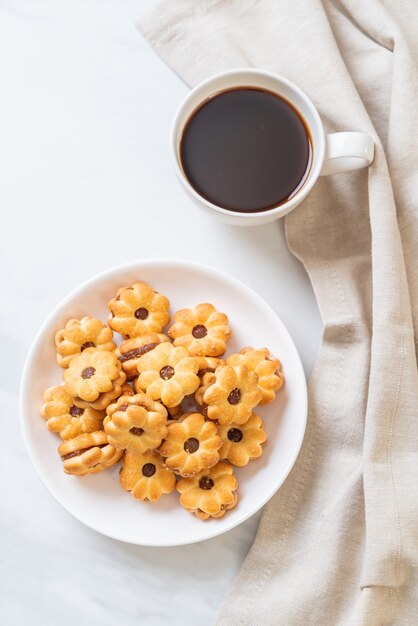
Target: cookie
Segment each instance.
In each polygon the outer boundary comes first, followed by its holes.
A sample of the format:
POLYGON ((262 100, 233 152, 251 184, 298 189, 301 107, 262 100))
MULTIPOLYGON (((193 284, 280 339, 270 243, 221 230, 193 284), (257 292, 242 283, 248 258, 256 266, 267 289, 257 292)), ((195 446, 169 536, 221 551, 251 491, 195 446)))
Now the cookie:
POLYGON ((71 439, 81 434, 97 431, 102 429, 102 423, 105 416, 105 412, 96 410, 90 407, 84 409, 76 406, 73 401, 73 397, 66 391, 64 386, 55 386, 49 388, 44 392, 43 397, 44 403, 40 410, 41 416, 45 418, 48 430, 58 433, 63 440, 71 439))
POLYGON ((230 504, 224 505, 220 512, 216 514, 210 515, 204 511, 199 509, 188 511, 194 513, 197 518, 201 520, 205 521, 210 518, 219 519, 223 517, 228 510, 232 510, 236 506, 238 501, 238 497, 236 493, 234 493, 234 499, 230 504))
POLYGON ((177 311, 174 317, 174 323, 168 331, 169 336, 173 338, 174 342, 174 346, 183 346, 187 348, 191 355, 198 356, 207 356, 216 357, 224 354, 226 350, 226 342, 231 336, 231 331, 229 327, 228 317, 223 313, 218 312, 212 304, 206 303, 202 303, 191 309, 184 309, 177 311))
POLYGON ((238 499, 236 492, 238 485, 232 466, 221 461, 209 470, 204 470, 193 477, 189 478, 184 478, 178 481, 176 486, 180 496, 180 503, 186 510, 194 513, 200 519, 205 520, 210 517, 217 518, 223 517, 227 511, 235 507, 238 499))
POLYGON ((74 404, 82 408, 92 407, 99 410, 106 408, 113 400, 121 395, 122 386, 125 382, 126 376, 118 359, 113 352, 105 351, 100 351, 96 348, 87 348, 78 356, 72 359, 68 368, 64 371, 63 376, 66 391, 74 397, 74 404))
POLYGON ((121 288, 117 292, 116 297, 109 302, 110 315, 108 319, 108 323, 111 328, 122 335, 125 339, 135 337, 148 335, 152 333, 161 333, 164 326, 168 324, 170 320, 169 309, 169 301, 165 296, 154 291, 151 286, 143 282, 136 282, 130 286, 121 288))
POLYGON ((192 476, 203 470, 213 466, 220 460, 218 451, 222 444, 222 440, 217 433, 216 425, 205 420, 201 413, 192 413, 175 422, 168 425, 168 433, 159 450, 161 454, 165 459, 165 466, 182 476, 192 476))
POLYGON ((58 451, 63 462, 63 468, 65 473, 78 475, 93 474, 104 470, 116 464, 120 459, 122 455, 122 451, 116 449, 108 443, 107 436, 104 431, 97 431, 91 433, 83 434, 64 442, 59 446, 58 451))
POLYGON ((93 317, 86 316, 80 319, 72 319, 68 320, 64 328, 57 331, 55 335, 55 341, 57 349, 57 362, 63 368, 67 368, 71 360, 89 347, 93 347, 99 350, 104 350, 111 351, 115 348, 115 344, 112 340, 113 334, 112 330, 99 320, 93 317))
POLYGON ((222 365, 225 365, 225 361, 219 358, 205 356, 196 357, 199 362, 199 367, 198 374, 201 379, 206 373, 213 372, 222 365))
POLYGON ((218 433, 224 443, 219 451, 220 459, 229 461, 233 465, 240 467, 247 465, 249 461, 257 458, 262 455, 262 445, 267 439, 266 433, 264 432, 261 418, 254 413, 250 417, 244 424, 240 425, 234 423, 227 425, 218 425, 218 433))
POLYGON ((177 407, 182 401, 185 396, 194 393, 198 387, 200 382, 197 373, 199 365, 197 359, 190 356, 186 349, 182 347, 175 347, 170 343, 161 343, 152 350, 141 357, 138 364, 138 371, 139 375, 134 384, 136 391, 144 390, 153 400, 160 400, 166 407, 177 407))
POLYGON ((221 359, 213 357, 197 357, 199 360, 199 366, 198 375, 200 379, 200 384, 199 388, 195 391, 195 400, 200 408, 203 404, 203 394, 207 387, 215 381, 215 377, 212 375, 218 367, 225 365, 225 361, 221 359))
POLYGON ((166 407, 168 412, 168 419, 171 420, 177 420, 182 414, 182 408, 181 404, 174 407, 166 407))
POLYGON ((284 383, 284 378, 279 359, 272 356, 267 348, 258 349, 254 349, 250 347, 246 347, 241 350, 239 354, 232 354, 226 359, 227 364, 234 366, 239 365, 245 365, 251 371, 255 372, 258 376, 258 386, 262 394, 262 398, 259 404, 265 404, 274 400, 276 392, 280 390, 284 383))
POLYGON ((147 450, 158 448, 167 434, 167 411, 163 405, 152 400, 142 392, 133 396, 120 396, 117 401, 106 408, 107 415, 103 424, 110 444, 119 449, 125 449, 133 453, 141 454, 147 450))
POLYGON ((193 411, 181 412, 176 418, 177 422, 181 422, 189 416, 195 414, 196 412, 194 409, 193 411))
POLYGON ((114 351, 120 362, 129 382, 133 380, 138 376, 137 364, 142 356, 154 348, 160 343, 169 341, 169 339, 166 335, 154 333, 153 334, 137 337, 125 341, 114 351))
POLYGON ((211 372, 207 372, 201 377, 200 384, 198 388, 195 393, 195 400, 198 406, 203 407, 204 404, 203 399, 204 394, 208 388, 216 382, 216 377, 215 373, 211 372))
POLYGON ((210 419, 217 420, 222 425, 234 422, 240 425, 244 423, 249 419, 253 408, 259 404, 262 394, 258 387, 258 376, 244 365, 234 366, 226 365, 217 369, 215 373, 216 381, 206 389, 203 395, 203 407, 207 415, 210 419))
POLYGON ((131 385, 127 382, 126 382, 122 385, 121 390, 121 395, 130 396, 136 395, 135 394, 135 392, 131 385))
POLYGON ((157 500, 164 494, 170 493, 175 490, 176 479, 175 474, 171 471, 163 466, 162 458, 155 450, 149 450, 144 453, 139 455, 128 452, 124 454, 120 476, 120 483, 123 489, 130 492, 133 497, 139 500, 146 500, 153 501, 157 500))

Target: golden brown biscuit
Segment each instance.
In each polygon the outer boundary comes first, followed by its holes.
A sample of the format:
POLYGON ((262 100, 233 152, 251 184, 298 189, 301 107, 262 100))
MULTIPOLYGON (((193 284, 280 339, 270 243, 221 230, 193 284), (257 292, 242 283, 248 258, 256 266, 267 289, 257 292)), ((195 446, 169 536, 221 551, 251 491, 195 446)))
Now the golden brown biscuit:
POLYGON ((238 496, 235 492, 233 501, 229 504, 224 505, 220 512, 216 514, 210 515, 200 509, 192 510, 188 511, 194 513, 197 518, 201 520, 205 521, 210 518, 219 519, 225 515, 228 510, 232 510, 237 504, 238 500, 238 496))
POLYGON ((165 457, 165 466, 183 476, 193 476, 205 468, 210 468, 219 461, 218 451, 222 444, 222 439, 218 436, 216 425, 210 422, 206 422, 203 416, 199 413, 193 413, 189 415, 183 415, 181 420, 168 425, 168 433, 159 450, 160 454, 165 457))
POLYGON ((121 288, 117 292, 116 297, 109 302, 109 309, 111 313, 108 319, 109 326, 115 331, 119 333, 125 338, 131 338, 144 335, 148 335, 152 333, 161 333, 164 326, 168 324, 170 320, 169 309, 169 301, 165 296, 154 291, 151 286, 143 282, 136 282, 130 286, 121 288))
POLYGON ((63 373, 63 378, 67 392, 74 397, 74 404, 82 408, 92 407, 100 410, 106 408, 113 400, 121 395, 122 386, 125 382, 126 376, 122 369, 120 362, 113 352, 105 351, 100 351, 95 348, 87 348, 78 356, 72 359, 68 368, 63 373))
POLYGON ((121 390, 121 395, 126 395, 131 396, 135 395, 135 392, 131 385, 127 382, 126 382, 122 385, 121 390))
POLYGON ((170 328, 168 333, 174 340, 174 346, 183 346, 187 348, 191 355, 200 356, 210 356, 214 357, 223 355, 226 350, 226 342, 231 336, 231 331, 229 327, 228 318, 225 314, 217 311, 214 306, 208 303, 202 303, 191 309, 183 309, 176 312, 174 319, 175 323, 170 328))
POLYGON ((258 376, 254 372, 250 372, 247 367, 243 365, 235 366, 226 365, 217 369, 215 373, 216 381, 206 389, 203 395, 204 410, 210 419, 217 420, 222 425, 234 422, 241 425, 247 421, 252 413, 252 409, 259 404, 262 396, 261 392, 258 388, 258 376))
POLYGON ((73 401, 73 397, 67 393, 64 386, 56 386, 48 388, 44 393, 43 396, 44 403, 40 410, 41 416, 45 418, 47 427, 51 432, 58 432, 63 440, 71 439, 81 434, 97 431, 102 429, 102 423, 106 413, 103 411, 98 411, 90 407, 84 409, 76 406, 73 401))
POLYGON ((152 334, 133 338, 124 341, 114 352, 122 364, 122 368, 126 374, 128 382, 134 380, 138 375, 137 365, 141 357, 162 342, 168 342, 169 339, 166 335, 154 333, 152 334))
POLYGON ((203 356, 197 357, 199 362, 199 367, 198 374, 201 379, 206 373, 213 372, 220 366, 225 365, 225 361, 219 358, 203 356))
POLYGON ((196 413, 196 411, 187 411, 189 412, 184 412, 179 414, 176 419, 177 419, 177 422, 182 422, 187 417, 196 413))
POLYGON ((167 407, 177 407, 182 401, 185 396, 193 393, 199 385, 199 378, 197 374, 199 365, 197 359, 190 356, 186 349, 181 347, 175 348, 171 343, 161 343, 152 350, 141 357, 138 364, 138 371, 139 375, 134 384, 136 391, 144 390, 153 400, 160 400, 167 407))
POLYGON ((198 406, 203 407, 203 396, 206 388, 215 382, 215 378, 213 375, 217 368, 225 365, 225 361, 221 359, 212 357, 197 357, 199 360, 199 366, 198 375, 200 379, 200 385, 195 394, 195 400, 198 406))
MULTIPOLYGON (((195 391, 195 400, 198 406, 203 407, 204 403, 203 401, 203 397, 207 389, 216 382, 216 377, 215 373, 211 372, 206 372, 201 378, 200 384, 199 388, 195 391)), ((204 406, 204 413, 206 409, 204 406)))
POLYGON ((187 510, 194 513, 200 519, 205 520, 210 517, 219 518, 224 516, 226 512, 236 506, 238 498, 235 492, 238 487, 238 482, 234 475, 232 466, 224 462, 220 462, 209 470, 204 470, 193 477, 189 478, 184 478, 178 481, 176 487, 180 494, 180 503, 187 510))
POLYGON ((163 405, 152 400, 142 392, 133 396, 120 396, 117 401, 106 408, 107 416, 104 421, 104 428, 108 436, 109 443, 119 449, 125 449, 134 453, 140 454, 149 449, 157 448, 167 434, 167 411, 163 405))
MULTIPOLYGON (((123 392, 123 384, 125 380, 125 376, 124 372, 121 372, 118 378, 114 382, 113 388, 110 392, 100 393, 100 394, 96 401, 91 402, 82 400, 79 396, 74 398, 74 403, 78 406, 82 408, 92 407, 101 410, 106 409, 109 404, 117 399, 123 392)), ((129 395, 129 393, 125 393, 125 395, 129 395)))
POLYGON ((64 368, 68 367, 71 360, 85 349, 89 347, 93 347, 99 350, 104 350, 111 351, 115 348, 115 344, 112 340, 113 334, 112 330, 99 320, 93 317, 86 316, 80 319, 72 319, 68 320, 64 328, 57 331, 55 335, 55 341, 57 348, 57 361, 60 366, 64 368))
POLYGON ((177 420, 182 414, 182 408, 181 404, 174 407, 167 407, 168 417, 169 420, 177 420))
POLYGON ((174 473, 163 466, 162 457, 154 450, 149 450, 144 453, 139 455, 128 452, 125 453, 122 463, 122 468, 120 472, 120 483, 123 489, 130 492, 133 497, 139 500, 147 500, 154 501, 159 499, 161 495, 171 493, 175 488, 176 479, 174 473))
POLYGON ((122 451, 116 449, 108 443, 107 436, 104 430, 80 435, 72 439, 65 441, 59 446, 58 451, 62 459, 64 472, 70 474, 81 475, 97 473, 107 468, 116 464, 120 459, 122 455, 122 451))
POLYGON ((239 354, 232 354, 226 359, 227 364, 234 366, 239 365, 245 365, 251 371, 255 372, 258 376, 258 386, 262 394, 262 398, 259 404, 265 404, 274 400, 276 392, 280 390, 284 383, 284 378, 279 359, 272 356, 267 348, 255 349, 246 347, 241 350, 239 354))
POLYGON ((264 432, 261 418, 254 413, 250 417, 244 424, 240 425, 233 423, 226 425, 218 425, 218 433, 224 443, 219 451, 220 459, 229 461, 233 465, 240 467, 247 465, 250 460, 260 457, 262 453, 262 445, 267 439, 266 433, 264 432))

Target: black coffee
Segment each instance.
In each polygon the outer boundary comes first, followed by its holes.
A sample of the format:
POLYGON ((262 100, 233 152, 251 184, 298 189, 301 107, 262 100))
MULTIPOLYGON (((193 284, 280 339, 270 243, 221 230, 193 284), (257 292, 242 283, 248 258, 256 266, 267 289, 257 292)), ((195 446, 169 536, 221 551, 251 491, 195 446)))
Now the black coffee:
POLYGON ((243 87, 220 93, 209 99, 194 112, 186 123, 180 146, 180 158, 186 177, 197 192, 215 205, 237 212, 259 212, 275 207, 287 201, 300 187, 308 175, 311 163, 312 151, 309 133, 301 116, 288 102, 275 94, 261 89, 243 87))

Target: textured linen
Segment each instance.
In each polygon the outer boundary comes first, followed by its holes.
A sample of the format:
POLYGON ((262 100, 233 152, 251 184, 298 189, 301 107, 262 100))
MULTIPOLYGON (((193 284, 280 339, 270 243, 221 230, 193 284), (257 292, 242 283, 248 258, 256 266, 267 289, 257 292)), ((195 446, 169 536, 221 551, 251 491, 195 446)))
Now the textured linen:
POLYGON ((418 381, 415 342, 418 320, 418 165, 418 73, 417 69, 418 2, 404 0, 320 2, 316 0, 178 0, 164 1, 137 25, 164 60, 191 86, 215 72, 235 67, 252 66, 276 71, 300 85, 317 105, 327 132, 350 130, 371 132, 376 142, 376 158, 369 170, 321 178, 308 199, 285 219, 288 247, 306 265, 325 323, 323 345, 309 385, 309 421, 302 451, 287 481, 265 508, 255 542, 219 612, 217 625, 289 625, 417 626, 418 622, 418 381))

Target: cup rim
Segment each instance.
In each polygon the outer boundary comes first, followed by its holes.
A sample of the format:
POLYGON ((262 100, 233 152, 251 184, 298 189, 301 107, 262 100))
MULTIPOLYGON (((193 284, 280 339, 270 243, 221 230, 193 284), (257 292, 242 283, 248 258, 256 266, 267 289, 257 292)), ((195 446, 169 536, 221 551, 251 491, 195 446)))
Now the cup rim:
MULTIPOLYGON (((325 133, 321 119, 315 105, 303 90, 290 80, 275 72, 253 68, 236 68, 215 74, 202 81, 190 90, 177 109, 171 125, 170 136, 171 154, 175 170, 180 180, 190 194, 199 202, 218 213, 231 217, 253 219, 263 216, 274 216, 281 217, 288 213, 300 203, 309 193, 318 179, 325 158, 325 133), (313 161, 310 171, 306 180, 292 198, 277 206, 266 210, 251 212, 242 212, 226 209, 211 202, 199 194, 189 182, 180 164, 178 147, 180 142, 176 140, 177 130, 180 124, 180 119, 185 109, 197 92, 215 82, 221 78, 240 75, 240 74, 266 77, 285 84, 290 90, 295 92, 306 103, 316 123, 319 139, 313 147, 317 154, 313 161)), ((293 101, 289 100, 304 119, 305 117, 293 101)), ((227 89, 227 88, 212 92, 219 93, 227 89)), ((310 131, 312 126, 307 124, 310 131)))

